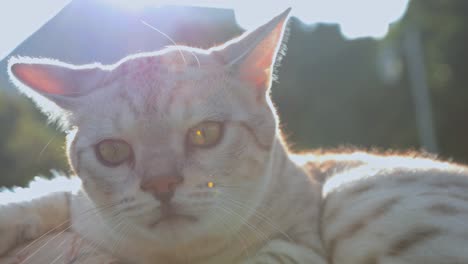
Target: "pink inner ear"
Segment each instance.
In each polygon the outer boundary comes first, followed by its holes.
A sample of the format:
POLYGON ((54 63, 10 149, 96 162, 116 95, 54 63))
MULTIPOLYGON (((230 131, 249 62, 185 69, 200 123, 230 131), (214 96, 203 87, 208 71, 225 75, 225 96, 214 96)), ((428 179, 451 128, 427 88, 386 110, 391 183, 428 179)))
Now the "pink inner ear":
POLYGON ((248 81, 258 88, 268 88, 271 76, 271 70, 274 59, 276 55, 277 50, 276 49, 280 41, 284 21, 283 21, 277 25, 274 30, 270 33, 268 37, 261 42, 253 51, 243 63, 240 70, 241 72, 241 76, 244 80, 248 81))
POLYGON ((268 69, 262 70, 262 68, 249 68, 251 69, 244 68, 246 69, 241 69, 241 78, 246 81, 254 85, 254 87, 261 89, 259 90, 263 90, 265 89, 270 77, 270 72, 268 69))
POLYGON ((65 95, 65 90, 63 84, 58 78, 54 78, 47 70, 47 66, 43 65, 33 64, 14 64, 11 69, 14 75, 22 82, 26 85, 41 93, 53 94, 60 95, 65 95))

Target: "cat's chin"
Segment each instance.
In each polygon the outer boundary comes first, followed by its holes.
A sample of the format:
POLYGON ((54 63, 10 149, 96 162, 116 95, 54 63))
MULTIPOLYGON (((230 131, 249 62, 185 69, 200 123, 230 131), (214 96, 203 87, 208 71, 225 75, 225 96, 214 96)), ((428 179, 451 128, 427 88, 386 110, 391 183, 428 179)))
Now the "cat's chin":
POLYGON ((187 224, 190 224, 198 222, 198 218, 192 215, 180 214, 172 213, 174 214, 168 214, 160 217, 154 221, 148 224, 147 227, 149 229, 159 228, 160 227, 169 225, 171 226, 187 224))

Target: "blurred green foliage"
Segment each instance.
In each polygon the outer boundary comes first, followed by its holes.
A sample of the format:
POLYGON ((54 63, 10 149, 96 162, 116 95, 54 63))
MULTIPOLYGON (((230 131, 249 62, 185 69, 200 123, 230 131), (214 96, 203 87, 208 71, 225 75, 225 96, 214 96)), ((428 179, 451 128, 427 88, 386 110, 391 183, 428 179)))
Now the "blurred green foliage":
POLYGON ((391 31, 385 39, 378 41, 366 39, 351 41, 344 40, 337 34, 338 29, 328 26, 318 26, 312 35, 303 31, 299 21, 293 20, 298 26, 292 28, 287 54, 279 71, 279 83, 275 84, 273 94, 285 127, 291 141, 295 143, 295 149, 305 149, 321 147, 335 147, 339 145, 353 145, 366 148, 420 149, 415 113, 415 107, 408 78, 408 66, 404 52, 404 38, 406 30, 410 27, 418 29, 421 34, 422 47, 433 110, 436 139, 440 156, 460 162, 468 162, 468 83, 468 48, 468 1, 462 0, 441 1, 437 0, 412 0, 403 19, 393 26, 391 31), (384 81, 379 61, 386 52, 393 53, 395 67, 401 66, 401 76, 395 81, 384 81))
MULTIPOLYGON (((394 25, 389 35, 384 40, 362 39, 351 41, 343 39, 337 26, 319 25, 312 29, 296 19, 292 21, 288 51, 278 71, 279 81, 273 86, 273 96, 281 117, 285 132, 296 150, 323 147, 334 147, 345 144, 356 145, 360 147, 375 147, 401 149, 420 148, 404 53, 402 49, 402 40, 408 25, 416 26, 421 32, 426 67, 433 109, 437 141, 441 156, 463 162, 468 162, 468 65, 468 0, 441 1, 437 0, 411 0, 407 14, 401 21, 394 25), (401 66, 399 77, 392 81, 385 81, 381 74, 380 56, 388 50, 392 51, 396 60, 394 67, 401 66)), ((45 118, 37 111, 29 100, 9 93, 0 92, 0 186, 25 185, 33 177, 40 174, 50 175, 49 169, 67 171, 64 147, 64 135, 55 131, 54 126, 47 126, 45 118)))
POLYGON ((0 93, 0 163, 1 169, 0 182, 0 186, 26 185, 33 177, 39 175, 50 176, 50 170, 53 169, 67 171, 66 160, 64 152, 64 135, 59 133, 51 126, 47 126, 45 117, 39 113, 28 99, 4 93, 0 93))
POLYGON ((453 157, 456 161, 468 162, 468 122, 468 1, 461 0, 449 1, 427 0, 412 0, 409 11, 410 11, 399 26, 399 32, 409 23, 417 24, 422 32, 428 80, 431 90, 431 96, 433 105, 435 123, 441 155, 447 157, 453 157))

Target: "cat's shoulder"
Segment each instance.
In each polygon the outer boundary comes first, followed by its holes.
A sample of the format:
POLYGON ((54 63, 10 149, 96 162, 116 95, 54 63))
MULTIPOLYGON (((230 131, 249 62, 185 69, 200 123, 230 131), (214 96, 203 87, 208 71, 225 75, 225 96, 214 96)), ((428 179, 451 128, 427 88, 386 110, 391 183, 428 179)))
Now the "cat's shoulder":
POLYGON ((377 148, 366 150, 353 147, 341 147, 334 149, 319 149, 312 151, 294 154, 290 154, 291 159, 300 166, 313 178, 322 184, 331 179, 337 176, 344 177, 354 171, 363 170, 381 171, 391 171, 395 172, 402 171, 461 171, 466 172, 468 169, 466 166, 458 164, 450 160, 444 160, 433 154, 419 151, 401 151, 389 150, 383 151, 377 148))

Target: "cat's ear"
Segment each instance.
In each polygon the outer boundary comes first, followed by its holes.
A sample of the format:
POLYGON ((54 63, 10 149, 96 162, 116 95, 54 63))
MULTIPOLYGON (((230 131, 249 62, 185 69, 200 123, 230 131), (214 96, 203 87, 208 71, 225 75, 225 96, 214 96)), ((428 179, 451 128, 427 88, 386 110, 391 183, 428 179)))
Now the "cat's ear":
POLYGON ((224 62, 236 69, 242 79, 249 82, 258 89, 258 92, 264 92, 270 88, 273 74, 273 68, 280 52, 287 20, 291 9, 289 8, 277 16, 267 23, 252 31, 248 32, 233 40, 228 42, 219 50, 224 62))
POLYGON ((105 71, 98 65, 75 66, 47 59, 17 58, 14 57, 9 60, 8 67, 8 72, 11 80, 19 89, 23 93, 34 100, 38 106, 47 112, 52 102, 62 109, 67 110, 72 112, 79 106, 81 98, 91 93, 99 82, 105 75, 105 71))

